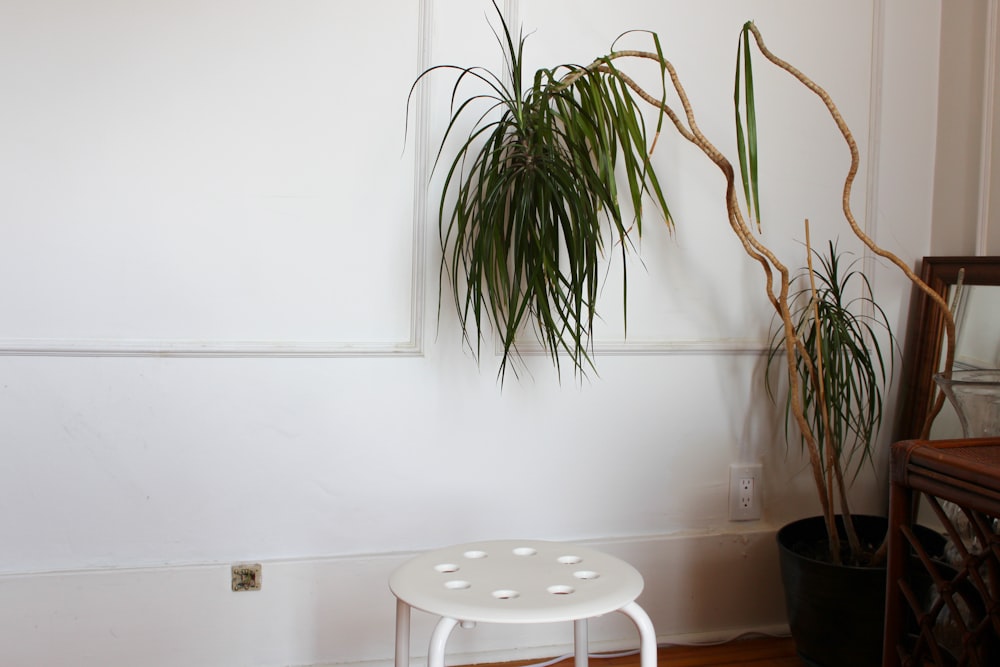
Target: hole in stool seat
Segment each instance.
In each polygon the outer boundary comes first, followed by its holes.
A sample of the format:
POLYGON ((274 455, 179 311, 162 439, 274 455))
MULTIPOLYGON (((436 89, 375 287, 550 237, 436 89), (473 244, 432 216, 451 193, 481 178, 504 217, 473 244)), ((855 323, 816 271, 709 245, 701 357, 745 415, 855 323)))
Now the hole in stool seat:
POLYGON ((498 599, 504 600, 509 599, 514 599, 519 597, 519 592, 512 590, 501 589, 503 590, 497 590, 492 592, 492 596, 498 599))
POLYGON ((547 591, 552 594, 559 595, 566 595, 574 593, 575 589, 569 586, 561 585, 554 585, 547 588, 547 591))
POLYGON ((558 562, 562 564, 577 564, 583 561, 581 557, 570 555, 557 558, 558 562))
POLYGON ((458 565, 451 563, 442 563, 435 566, 434 568, 437 572, 442 573, 452 573, 457 571, 460 569, 458 565))
POLYGON ((444 584, 447 589, 454 590, 464 590, 470 588, 471 586, 470 582, 462 580, 450 580, 444 584))
POLYGON ((467 551, 463 554, 465 558, 470 559, 479 559, 486 558, 488 554, 484 551, 478 550, 471 550, 467 551))
POLYGON ((529 547, 521 547, 513 549, 513 553, 518 556, 532 556, 537 554, 537 550, 533 548, 529 547))
POLYGON ((599 578, 599 573, 592 571, 584 570, 574 572, 574 576, 578 579, 585 580, 591 580, 599 578))

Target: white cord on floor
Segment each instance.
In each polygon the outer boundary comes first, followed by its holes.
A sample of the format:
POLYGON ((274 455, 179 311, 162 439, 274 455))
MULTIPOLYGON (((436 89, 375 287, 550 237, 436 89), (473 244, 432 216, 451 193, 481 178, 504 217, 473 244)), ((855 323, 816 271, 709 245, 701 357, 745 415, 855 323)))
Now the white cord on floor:
MULTIPOLYGON (((616 653, 608 653, 588 654, 588 657, 594 659, 605 659, 623 657, 638 654, 639 650, 635 649, 616 653)), ((575 657, 575 654, 566 654, 547 661, 525 666, 528 667, 550 667, 561 662, 575 657)))
MULTIPOLYGON (((679 643, 668 643, 658 644, 658 648, 665 648, 673 646, 686 646, 691 647, 706 646, 719 646, 734 641, 754 637, 761 637, 778 638, 785 637, 789 635, 779 635, 757 632, 745 632, 731 637, 715 641, 679 643)), ((590 659, 608 659, 624 657, 639 654, 639 648, 620 652, 587 654, 590 659)), ((539 663, 531 664, 524 667, 550 667, 561 662, 575 657, 575 654, 570 653, 539 663)))

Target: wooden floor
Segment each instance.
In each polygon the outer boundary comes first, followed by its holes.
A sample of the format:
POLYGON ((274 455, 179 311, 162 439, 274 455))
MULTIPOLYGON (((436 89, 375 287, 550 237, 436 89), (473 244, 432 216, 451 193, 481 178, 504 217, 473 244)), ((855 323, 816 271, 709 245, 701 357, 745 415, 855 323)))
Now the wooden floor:
MULTIPOLYGON (((804 663, 796 654, 793 641, 789 638, 759 638, 733 641, 718 645, 694 646, 674 646, 658 649, 658 664, 664 667, 803 667, 804 663)), ((590 667, 640 667, 638 654, 625 657, 607 658, 590 658, 590 667)), ((482 665, 476 667, 521 667, 545 662, 542 660, 527 661, 482 665)), ((572 659, 559 663, 559 667, 572 667, 572 659)))

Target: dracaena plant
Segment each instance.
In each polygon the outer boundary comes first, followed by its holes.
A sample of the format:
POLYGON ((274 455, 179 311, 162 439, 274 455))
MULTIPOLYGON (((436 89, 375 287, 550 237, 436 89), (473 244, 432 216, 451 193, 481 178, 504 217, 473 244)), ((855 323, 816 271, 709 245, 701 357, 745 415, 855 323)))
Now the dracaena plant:
POLYGON ((753 52, 790 75, 818 98, 842 135, 852 160, 843 184, 843 216, 849 228, 872 253, 893 263, 945 312, 949 358, 953 351, 954 329, 945 301, 895 255, 879 246, 858 226, 850 206, 850 194, 860 161, 855 140, 832 99, 818 84, 768 49, 758 28, 748 21, 739 33, 735 96, 739 183, 732 162, 702 133, 686 90, 654 32, 639 32, 649 38, 650 50, 615 50, 584 66, 566 65, 539 69, 527 78, 522 70, 525 38, 515 40, 503 19, 497 35, 506 55, 508 77, 481 68, 446 65, 429 68, 418 80, 441 70, 457 73, 451 96, 451 116, 435 165, 439 168, 450 139, 467 118, 473 123, 448 165, 439 203, 442 291, 450 290, 467 344, 478 358, 485 330, 493 328, 501 343, 500 381, 509 367, 516 369, 519 336, 531 328, 558 370, 564 357, 579 374, 594 368, 591 341, 606 236, 615 239, 623 253, 629 251, 631 234, 638 235, 649 212, 673 225, 664 193, 649 156, 663 126, 672 127, 679 137, 697 147, 722 172, 726 219, 748 256, 759 264, 764 275, 765 296, 780 323, 774 346, 786 369, 789 421, 802 437, 830 539, 830 560, 840 562, 840 547, 834 519, 836 502, 846 503, 846 495, 827 459, 838 448, 829 444, 830 432, 811 422, 803 397, 819 378, 798 373, 809 353, 797 320, 789 270, 761 240, 747 219, 760 221, 753 52), (636 61, 654 61, 661 77, 657 90, 647 91, 625 72, 636 61), (641 109, 653 109, 656 130, 648 133, 641 109), (667 103, 668 89, 680 100, 680 112, 667 103), (462 96, 465 85, 477 85, 469 97, 462 96), (745 216, 740 194, 748 204, 745 216))
MULTIPOLYGON (((808 264, 793 280, 792 315, 796 340, 795 372, 798 377, 801 408, 816 442, 827 495, 839 498, 848 546, 841 556, 852 565, 868 565, 879 555, 862 545, 854 528, 846 490, 872 456, 872 446, 882 421, 884 389, 891 375, 894 338, 888 318, 871 296, 872 290, 867 276, 856 267, 859 260, 842 251, 830 240, 826 255, 807 247, 808 264), (889 354, 883 353, 883 338, 889 346, 889 354)), ((778 321, 768 356, 767 393, 775 397, 770 371, 786 359, 784 348, 784 323, 778 321)), ((791 393, 786 393, 786 441, 796 437, 792 432, 791 393)), ((800 442, 806 447, 806 438, 799 433, 800 442)))
POLYGON ((439 207, 443 284, 449 284, 465 340, 478 358, 487 321, 498 335, 502 349, 500 380, 516 358, 518 338, 530 327, 558 369, 564 355, 578 373, 592 368, 590 347, 607 235, 627 254, 632 233, 641 234, 645 200, 650 196, 659 215, 670 224, 671 219, 659 182, 649 162, 647 129, 634 91, 608 57, 592 67, 566 65, 535 71, 528 86, 521 90, 524 38, 515 41, 505 22, 497 38, 504 49, 509 78, 483 69, 445 65, 432 68, 420 76, 442 69, 458 72, 452 93, 452 115, 438 153, 438 161, 449 137, 467 116, 474 124, 448 165, 439 207), (460 93, 470 85, 478 92, 458 102, 460 93), (619 187, 619 168, 627 185, 619 187))

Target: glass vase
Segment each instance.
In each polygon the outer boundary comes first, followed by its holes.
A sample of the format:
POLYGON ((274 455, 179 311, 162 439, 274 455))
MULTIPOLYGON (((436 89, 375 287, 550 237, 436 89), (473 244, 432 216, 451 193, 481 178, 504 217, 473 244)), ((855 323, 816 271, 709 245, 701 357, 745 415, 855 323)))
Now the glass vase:
POLYGON ((959 418, 965 438, 976 438, 1000 436, 1000 369, 953 370, 950 379, 938 374, 933 377, 954 407, 959 418))

